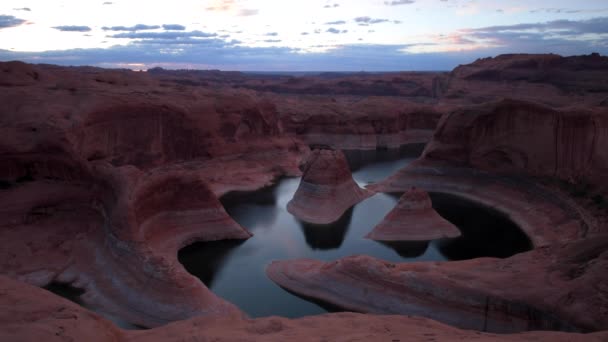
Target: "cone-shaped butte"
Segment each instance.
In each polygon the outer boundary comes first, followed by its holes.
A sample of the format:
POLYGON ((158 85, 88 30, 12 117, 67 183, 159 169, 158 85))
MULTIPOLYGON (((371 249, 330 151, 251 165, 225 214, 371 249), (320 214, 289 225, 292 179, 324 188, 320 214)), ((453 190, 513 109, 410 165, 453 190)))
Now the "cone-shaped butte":
POLYGON ((314 150, 309 157, 305 165, 301 182, 294 196, 287 206, 287 210, 296 217, 303 221, 315 224, 327 224, 337 221, 344 213, 348 209, 355 204, 371 196, 373 193, 359 187, 353 179, 346 159, 342 151, 324 150, 314 150))
POLYGON ((365 237, 369 239, 381 241, 425 241, 443 238, 453 238, 461 235, 459 229, 451 223, 443 218, 433 209, 431 200, 427 192, 421 189, 413 188, 403 194, 394 209, 390 211, 380 223, 365 237))

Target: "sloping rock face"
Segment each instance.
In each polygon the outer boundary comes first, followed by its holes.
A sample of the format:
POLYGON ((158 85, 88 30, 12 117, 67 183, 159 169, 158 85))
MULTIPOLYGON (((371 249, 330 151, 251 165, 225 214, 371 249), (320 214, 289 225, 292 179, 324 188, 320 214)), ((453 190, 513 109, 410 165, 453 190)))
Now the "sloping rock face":
POLYGON ((458 228, 443 218, 433 209, 431 200, 427 192, 420 189, 412 188, 404 193, 400 198, 397 204, 373 230, 365 238, 381 241, 426 241, 443 238, 454 238, 461 235, 458 228))
POLYGON ((298 218, 306 222, 317 224, 328 224, 338 220, 344 213, 348 209, 355 204, 369 197, 372 193, 359 187, 353 179, 345 156, 341 151, 327 150, 317 150, 313 150, 304 168, 300 184, 293 198, 287 205, 287 210, 298 218))
POLYGON ((435 338, 442 341, 456 341, 480 339, 487 341, 563 341, 582 340, 594 342, 604 341, 608 336, 606 332, 590 334, 572 334, 556 332, 535 332, 511 335, 497 335, 457 329, 425 318, 402 316, 380 316, 351 313, 339 313, 293 319, 274 317, 262 318, 253 320, 200 317, 178 322, 149 330, 133 331, 122 330, 103 318, 71 302, 40 289, 0 276, 0 304, 3 309, 0 313, 0 341, 32 341, 42 339, 46 341, 97 341, 101 342, 130 341, 169 341, 198 340, 231 341, 315 341, 321 336, 329 341, 352 340, 380 340, 418 341, 430 338, 435 338))
POLYGON ((567 107, 573 104, 588 106, 596 106, 605 98, 608 88, 604 81, 608 76, 608 58, 594 54, 589 55, 564 57, 551 54, 538 55, 520 54, 510 54, 489 58, 479 59, 473 63, 457 67, 451 73, 448 81, 449 85, 444 94, 444 100, 461 104, 481 103, 499 100, 507 96, 513 98, 529 101, 533 101, 554 107, 567 107))
POLYGON ((605 297, 607 285, 605 274, 608 257, 607 247, 608 237, 592 239, 538 249, 503 260, 486 258, 446 263, 407 263, 395 264, 365 256, 352 256, 332 262, 324 262, 313 260, 277 261, 268 266, 267 275, 281 286, 302 295, 314 298, 359 312, 413 315, 427 317, 461 328, 497 332, 511 332, 533 330, 597 331, 606 329, 608 322, 606 314, 608 307, 605 297))
POLYGON ((66 68, 16 63, 2 63, 0 133, 0 240, 0 273, 37 286, 60 283, 84 290, 81 299, 87 306, 142 326, 156 326, 197 315, 235 317, 243 315, 239 309, 211 293, 198 279, 187 273, 177 259, 177 250, 192 242, 226 239, 246 239, 252 235, 231 219, 218 201, 218 196, 233 190, 249 190, 267 185, 280 175, 300 175, 299 165, 309 149, 293 138, 282 134, 275 107, 251 93, 163 87, 146 74, 124 71, 106 71, 94 68, 66 68))
POLYGON ((458 109, 446 116, 438 128, 433 140, 428 146, 423 155, 424 160, 430 162, 436 161, 447 162, 453 165, 469 167, 494 173, 511 174, 515 173, 556 178, 572 182, 585 182, 601 186, 608 185, 605 175, 608 170, 608 152, 604 147, 608 142, 608 111, 602 109, 590 110, 585 109, 557 110, 527 102, 511 100, 505 100, 496 103, 469 108, 458 109))
POLYGON ((438 123, 442 113, 428 104, 415 102, 415 99, 399 97, 374 97, 360 98, 317 96, 274 96, 273 98, 280 113, 282 125, 287 132, 291 132, 310 145, 318 145, 329 146, 335 149, 359 149, 396 148, 406 144, 425 143, 429 141, 438 123))
MULTIPOLYGON (((608 299, 604 291, 608 286, 606 245, 608 230, 608 213, 602 203, 607 191, 606 150, 599 147, 606 144, 608 112, 599 106, 556 108, 521 100, 502 100, 482 105, 452 108, 443 116, 431 142, 427 146, 421 158, 380 183, 367 186, 370 190, 384 192, 403 192, 413 187, 461 196, 498 210, 515 222, 530 237, 535 249, 506 259, 485 258, 459 262, 402 264, 389 263, 363 256, 351 257, 328 263, 311 260, 278 261, 267 267, 267 274, 281 286, 301 295, 360 312, 416 314, 464 328, 504 332, 540 329, 595 331, 608 329, 608 299), (581 195, 570 191, 583 186, 581 195)), ((563 106, 565 97, 553 94, 557 107, 563 106)), ((589 103, 588 97, 579 104, 589 103)))

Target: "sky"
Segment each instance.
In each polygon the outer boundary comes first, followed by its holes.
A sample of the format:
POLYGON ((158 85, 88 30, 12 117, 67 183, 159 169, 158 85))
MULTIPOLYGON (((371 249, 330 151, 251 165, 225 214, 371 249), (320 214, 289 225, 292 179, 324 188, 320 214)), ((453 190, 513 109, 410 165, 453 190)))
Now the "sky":
POLYGON ((0 5, 0 61, 22 60, 27 62, 126 68, 142 70, 157 66, 175 69, 209 69, 255 71, 386 71, 409 70, 449 70, 460 64, 469 63, 478 58, 507 53, 555 53, 563 55, 578 55, 596 52, 608 55, 608 0, 517 0, 509 1, 487 0, 201 0, 142 1, 132 0, 1 0, 0 5))

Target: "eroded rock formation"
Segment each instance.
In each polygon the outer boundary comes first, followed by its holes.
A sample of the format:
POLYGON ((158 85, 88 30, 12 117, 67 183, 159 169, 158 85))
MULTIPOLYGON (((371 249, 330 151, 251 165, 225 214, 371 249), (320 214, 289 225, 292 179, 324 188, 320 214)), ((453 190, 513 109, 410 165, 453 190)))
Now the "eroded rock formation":
POLYGON ((400 198, 397 204, 373 230, 365 238, 381 241, 426 241, 443 238, 453 238, 461 235, 457 227, 443 218, 433 209, 431 200, 427 192, 420 189, 412 188, 404 193, 400 198))
MULTIPOLYGON (((212 293, 177 262, 177 249, 195 241, 248 238, 250 234, 227 215, 216 198, 233 190, 249 191, 271 184, 276 177, 301 175, 299 167, 310 151, 302 142, 339 148, 378 148, 431 140, 422 158, 381 183, 370 186, 373 191, 404 192, 413 187, 465 197, 502 211, 529 236, 536 249, 505 259, 485 258, 458 262, 394 264, 359 255, 327 263, 311 260, 279 261, 268 267, 271 278, 291 291, 363 312, 412 313, 467 328, 497 331, 517 331, 543 328, 586 331, 608 330, 606 184, 608 132, 606 106, 608 61, 602 56, 505 55, 461 66, 450 73, 406 73, 378 75, 258 76, 237 73, 152 70, 146 73, 85 67, 71 68, 13 62, 0 64, 0 265, 0 340, 58 339, 93 340, 161 340, 206 339, 305 340, 315 334, 327 339, 397 339, 403 341, 431 337, 444 340, 607 340, 605 332, 585 335, 549 332, 497 335, 461 330, 419 317, 335 314, 291 320, 280 318, 245 320, 240 310, 212 293), (187 320, 142 332, 126 332, 87 310, 27 284, 43 286, 59 282, 84 290, 81 300, 88 306, 140 325, 157 326, 174 320, 187 320)), ((301 192, 290 207, 313 222, 329 222, 370 194, 355 184, 340 152, 314 152, 322 167, 309 168, 301 192)))
POLYGON ((306 222, 317 224, 327 224, 338 220, 350 207, 372 195, 372 193, 359 187, 352 177, 346 158, 341 151, 318 149, 311 153, 304 167, 303 174, 300 184, 293 198, 287 205, 287 210, 298 218, 306 222))
POLYGON ((40 289, 0 276, 0 299, 4 305, 0 315, 0 341, 30 341, 42 339, 46 341, 126 341, 183 341, 183 339, 229 341, 241 340, 246 341, 309 341, 319 335, 331 341, 338 340, 381 340, 418 341, 430 338, 435 338, 444 341, 453 341, 479 339, 486 341, 516 341, 527 340, 536 341, 547 340, 559 342, 578 340, 597 342, 606 340, 608 333, 578 334, 555 332, 533 332, 511 335, 499 335, 462 330, 420 317, 367 315, 352 313, 339 313, 293 319, 271 317, 252 320, 241 319, 198 317, 152 329, 137 331, 120 329, 110 322, 78 305, 40 289))

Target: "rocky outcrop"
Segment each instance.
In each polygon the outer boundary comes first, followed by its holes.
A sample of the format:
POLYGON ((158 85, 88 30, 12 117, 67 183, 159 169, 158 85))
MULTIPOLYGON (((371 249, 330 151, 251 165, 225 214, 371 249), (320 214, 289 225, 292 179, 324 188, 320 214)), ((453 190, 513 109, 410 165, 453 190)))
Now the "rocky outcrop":
POLYGON ((343 340, 382 340, 417 341, 430 338, 436 338, 443 341, 453 341, 479 339, 486 341, 517 341, 524 340, 537 341, 548 340, 560 342, 564 341, 581 340, 596 342, 604 341, 608 337, 608 333, 577 334, 554 332, 533 332, 510 335, 499 335, 462 330, 420 317, 363 315, 354 313, 339 313, 293 319, 274 317, 262 318, 253 320, 208 318, 200 317, 178 322, 153 329, 136 331, 120 329, 110 322, 78 305, 38 288, 0 276, 0 305, 3 309, 0 313, 0 341, 29 341, 41 339, 48 341, 129 341, 182 341, 185 337, 193 340, 242 341, 309 341, 320 336, 330 341, 343 340))
POLYGON ((458 228, 443 218, 433 209, 431 200, 428 194, 424 190, 413 188, 404 193, 400 198, 398 203, 370 233, 366 235, 366 238, 380 241, 426 241, 443 238, 454 238, 461 235, 458 228))
POLYGON ((252 235, 231 219, 218 201, 218 196, 233 190, 249 190, 265 186, 281 175, 300 175, 298 165, 309 150, 294 138, 282 134, 275 107, 249 93, 219 93, 203 89, 186 94, 182 89, 165 89, 144 74, 125 71, 109 72, 95 68, 68 68, 26 65, 22 63, 2 63, 3 75, 9 75, 0 94, 0 127, 0 205, 0 240, 0 273, 34 285, 65 284, 84 291, 80 300, 89 307, 139 325, 149 327, 195 316, 241 317, 242 311, 210 292, 198 279, 187 273, 177 259, 178 249, 196 241, 248 238, 252 235), (13 82, 30 74, 26 83, 13 82))
POLYGON ((530 330, 569 330, 590 331, 605 330, 608 325, 608 320, 605 315, 608 305, 604 298, 608 283, 604 273, 608 265, 608 236, 538 249, 503 260, 484 258, 466 261, 443 263, 407 263, 395 264, 364 256, 354 256, 327 263, 313 260, 277 261, 268 266, 267 275, 281 286, 301 295, 314 298, 351 310, 362 312, 390 314, 403 314, 427 317, 461 328, 495 332, 510 332, 530 330))
POLYGON ((481 103, 499 100, 506 97, 536 102, 555 107, 568 107, 574 104, 594 107, 605 98, 608 88, 602 80, 608 78, 608 58, 595 54, 583 56, 576 56, 564 57, 552 54, 533 55, 525 54, 508 54, 490 58, 480 59, 470 64, 460 66, 454 69, 450 75, 449 86, 445 94, 445 99, 460 104, 481 103))
POLYGON ((462 166, 502 174, 523 174, 535 176, 556 178, 571 182, 584 182, 604 187, 608 184, 605 175, 608 170, 608 151, 601 147, 608 143, 608 112, 604 110, 591 110, 579 108, 567 110, 557 110, 527 102, 511 100, 505 100, 500 102, 479 106, 454 110, 446 116, 438 128, 433 139, 424 152, 423 159, 427 162, 443 162, 455 166, 462 166))
POLYGON ((345 98, 331 98, 327 96, 273 96, 280 114, 282 125, 286 131, 291 133, 310 145, 318 145, 327 146, 337 149, 362 149, 371 150, 379 148, 397 148, 406 144, 426 143, 430 140, 441 116, 441 112, 428 105, 415 102, 411 99, 398 97, 371 97, 359 99, 345 98))
POLYGON ((309 157, 304 167, 303 174, 300 184, 293 198, 287 205, 287 210, 298 218, 306 222, 317 224, 327 224, 338 220, 350 207, 372 195, 372 193, 359 187, 354 180, 350 172, 347 160, 341 151, 327 150, 314 150, 309 157))

